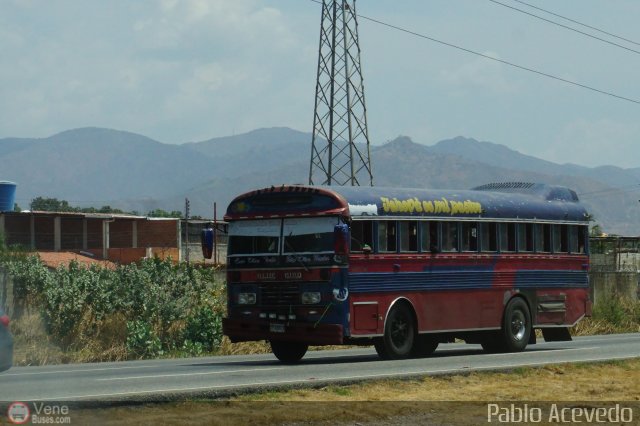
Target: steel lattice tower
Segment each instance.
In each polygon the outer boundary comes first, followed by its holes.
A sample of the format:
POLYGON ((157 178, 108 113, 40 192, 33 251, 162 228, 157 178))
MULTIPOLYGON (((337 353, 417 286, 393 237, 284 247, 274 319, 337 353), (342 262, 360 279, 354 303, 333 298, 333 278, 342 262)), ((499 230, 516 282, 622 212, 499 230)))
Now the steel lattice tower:
POLYGON ((309 176, 309 184, 338 185, 373 185, 370 157, 370 147, 367 125, 363 78, 361 66, 355 0, 323 0, 314 115, 314 125, 309 176))

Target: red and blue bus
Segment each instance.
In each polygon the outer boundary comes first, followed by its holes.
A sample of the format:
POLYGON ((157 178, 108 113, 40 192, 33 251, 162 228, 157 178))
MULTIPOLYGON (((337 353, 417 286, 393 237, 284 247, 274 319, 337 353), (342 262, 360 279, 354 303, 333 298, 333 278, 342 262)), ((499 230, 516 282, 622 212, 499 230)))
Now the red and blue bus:
POLYGON ((569 328, 591 313, 588 278, 588 215, 574 191, 564 187, 529 183, 495 183, 468 190, 403 189, 376 187, 320 187, 296 185, 265 188, 240 195, 231 202, 225 215, 229 236, 227 263, 228 312, 222 329, 232 342, 267 340, 278 360, 297 363, 311 345, 373 345, 382 359, 397 359, 428 356, 441 344, 459 339, 481 345, 488 352, 517 352, 536 341, 535 329, 541 329, 545 340, 570 340, 569 328))

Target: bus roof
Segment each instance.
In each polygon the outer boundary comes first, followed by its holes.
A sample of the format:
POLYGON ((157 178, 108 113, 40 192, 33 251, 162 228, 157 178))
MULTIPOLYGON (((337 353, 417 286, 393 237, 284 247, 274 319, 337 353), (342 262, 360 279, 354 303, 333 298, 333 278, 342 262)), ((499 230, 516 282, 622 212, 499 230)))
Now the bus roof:
POLYGON ((306 215, 348 215, 355 219, 374 216, 387 217, 478 218, 500 220, 527 220, 581 222, 588 222, 589 217, 585 208, 579 201, 575 192, 565 187, 528 183, 498 183, 485 185, 469 190, 445 190, 410 188, 319 186, 286 185, 253 191, 236 197, 229 206, 225 220, 306 215))

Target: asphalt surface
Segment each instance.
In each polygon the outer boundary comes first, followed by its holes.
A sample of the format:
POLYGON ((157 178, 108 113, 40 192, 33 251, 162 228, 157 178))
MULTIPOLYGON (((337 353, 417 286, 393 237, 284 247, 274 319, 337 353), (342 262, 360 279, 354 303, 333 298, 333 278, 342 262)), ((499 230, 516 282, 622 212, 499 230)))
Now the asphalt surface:
POLYGON ((271 355, 226 356, 108 363, 76 364, 36 367, 15 367, 0 374, 0 401, 142 401, 158 401, 189 397, 222 397, 245 392, 252 392, 274 388, 307 387, 322 386, 330 383, 341 384, 383 378, 404 378, 443 374, 457 374, 471 371, 506 370, 519 367, 574 362, 595 362, 640 357, 640 333, 581 337, 571 342, 540 342, 527 348, 524 352, 512 354, 484 354, 479 345, 442 344, 432 357, 397 361, 380 361, 372 348, 325 351, 310 351, 298 365, 282 365, 271 355))

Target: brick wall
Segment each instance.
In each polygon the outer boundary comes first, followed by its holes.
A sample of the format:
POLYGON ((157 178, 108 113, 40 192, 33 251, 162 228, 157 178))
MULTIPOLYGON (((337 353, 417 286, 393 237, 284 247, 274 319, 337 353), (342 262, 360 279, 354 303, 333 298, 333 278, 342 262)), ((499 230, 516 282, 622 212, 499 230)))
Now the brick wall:
POLYGON ((178 220, 147 220, 147 221, 138 221, 138 246, 143 247, 172 247, 177 248, 177 232, 178 220))
POLYGON ((29 248, 31 243, 30 238, 30 215, 24 215, 19 216, 15 215, 5 215, 4 219, 5 221, 5 236, 6 244, 11 245, 18 245, 29 248))
POLYGON ((83 245, 83 218, 75 217, 71 218, 61 217, 61 250, 75 250, 82 249, 83 245))

